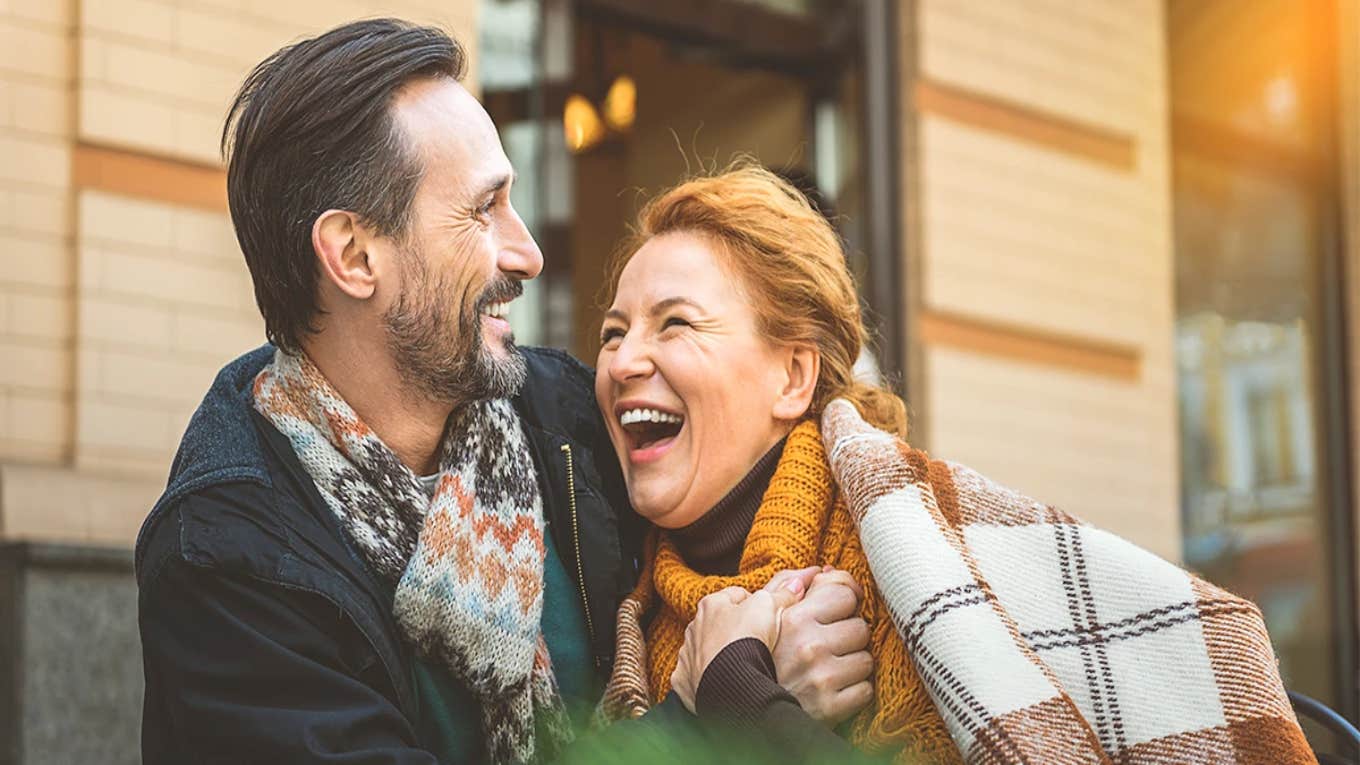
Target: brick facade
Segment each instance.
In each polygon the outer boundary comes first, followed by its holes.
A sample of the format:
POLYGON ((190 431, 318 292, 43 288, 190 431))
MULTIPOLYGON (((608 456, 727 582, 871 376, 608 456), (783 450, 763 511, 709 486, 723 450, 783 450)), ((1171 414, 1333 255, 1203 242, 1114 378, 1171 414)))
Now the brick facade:
MULTIPOLYGON (((1163 3, 1156 0, 998 3, 981 0, 921 0, 910 5, 914 82, 903 82, 903 104, 920 82, 1012 108, 1029 120, 1071 126, 1130 146, 1132 161, 1126 168, 932 110, 903 110, 919 141, 905 220, 919 222, 918 309, 1019 333, 1058 333, 1079 342, 1115 348, 1135 373, 1126 376, 940 342, 917 330, 920 387, 911 394, 926 447, 1070 509, 1174 559, 1179 556, 1178 482, 1163 3)), ((180 431, 215 368, 262 337, 247 278, 221 199, 145 197, 73 182, 73 162, 93 147, 217 173, 220 123, 233 90, 251 65, 286 42, 348 18, 386 13, 443 25, 475 49, 477 0, 269 2, 265 0, 12 0, 0 4, 0 358, 0 482, 21 493, 46 470, 62 471, 68 480, 125 483, 124 502, 90 504, 66 532, 0 492, 0 537, 125 544, 161 481, 180 431)))
POLYGON ((925 411, 931 449, 1089 519, 1174 560, 1180 556, 1170 197, 1163 5, 1155 0, 1073 3, 1053 2, 996 3, 983 0, 920 0, 917 19, 919 77, 1006 106, 1033 119, 1118 137, 1134 149, 1131 169, 1045 146, 1039 141, 925 112, 918 116, 922 308, 975 319, 994 325, 1128 348, 1137 359, 1137 375, 1128 379, 924 343, 924 392, 913 404, 925 411))
POLYGON ((475 52, 476 0, 382 2, 147 0, 12 0, 0 4, 0 359, 0 528, 0 538, 131 546, 141 520, 159 491, 179 437, 214 373, 225 361, 263 341, 262 324, 222 198, 209 205, 170 184, 156 200, 80 185, 72 168, 83 151, 106 150, 220 172, 218 141, 227 106, 249 68, 284 43, 348 19, 387 14, 442 26, 475 52))

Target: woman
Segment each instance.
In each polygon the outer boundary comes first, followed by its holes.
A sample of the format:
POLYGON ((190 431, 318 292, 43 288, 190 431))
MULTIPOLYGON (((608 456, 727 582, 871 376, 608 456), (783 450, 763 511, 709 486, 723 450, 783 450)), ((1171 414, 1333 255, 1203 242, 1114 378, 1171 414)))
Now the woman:
POLYGON ((1255 607, 1057 511, 990 484, 965 468, 931 460, 897 440, 906 434, 905 406, 890 390, 854 378, 852 368, 867 340, 858 298, 836 233, 799 192, 763 168, 739 165, 719 175, 692 179, 658 196, 641 211, 635 237, 624 246, 608 286, 611 304, 603 323, 595 389, 636 511, 656 525, 639 585, 620 610, 619 655, 605 704, 635 715, 675 690, 690 695, 703 666, 689 666, 686 626, 737 588, 756 591, 778 570, 825 564, 849 572, 865 592, 859 611, 871 629, 872 701, 843 729, 855 745, 910 761, 1146 761, 1172 752, 1188 761, 1313 762, 1282 690, 1255 607), (1181 622, 1164 624, 1168 606, 1112 622, 1126 600, 1193 592, 1200 597, 1173 605, 1181 622), (1096 583, 1081 579, 1087 601, 1053 571, 1085 546, 1090 575, 1119 572, 1096 583), (1237 671, 1262 690, 1245 703, 1220 679, 1237 671), (1146 666, 1166 666, 1191 679, 1159 684, 1146 666), (991 529, 1014 530, 1016 538, 989 535, 991 529))

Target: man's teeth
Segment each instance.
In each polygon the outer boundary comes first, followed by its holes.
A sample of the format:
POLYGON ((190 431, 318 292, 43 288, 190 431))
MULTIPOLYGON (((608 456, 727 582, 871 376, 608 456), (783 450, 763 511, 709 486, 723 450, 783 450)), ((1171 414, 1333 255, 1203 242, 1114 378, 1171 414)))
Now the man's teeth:
POLYGON ((489 305, 483 312, 486 315, 496 318, 504 318, 508 312, 509 302, 501 302, 489 305))
POLYGON ((619 418, 620 424, 625 426, 640 422, 667 423, 679 424, 683 421, 680 416, 673 414, 650 409, 631 409, 623 412, 619 418))

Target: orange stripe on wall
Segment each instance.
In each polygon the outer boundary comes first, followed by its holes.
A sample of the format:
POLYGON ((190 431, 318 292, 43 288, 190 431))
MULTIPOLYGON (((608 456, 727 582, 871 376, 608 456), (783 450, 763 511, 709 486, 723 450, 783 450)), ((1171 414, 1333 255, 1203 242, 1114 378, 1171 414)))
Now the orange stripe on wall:
POLYGON ((918 337, 927 346, 949 347, 974 353, 1127 381, 1136 381, 1140 378, 1142 354, 1137 347, 999 323, 951 313, 931 310, 924 312, 917 320, 918 337))
POLYGON ((1006 135, 1024 141, 1102 164, 1118 170, 1132 172, 1136 167, 1136 143, 1132 137, 1004 100, 953 86, 927 80, 917 80, 914 91, 916 106, 920 111, 981 129, 1006 135))
POLYGON ((91 189, 178 205, 189 206, 224 212, 228 211, 225 172, 219 167, 160 157, 127 150, 81 143, 75 147, 72 164, 73 184, 77 189, 91 189))

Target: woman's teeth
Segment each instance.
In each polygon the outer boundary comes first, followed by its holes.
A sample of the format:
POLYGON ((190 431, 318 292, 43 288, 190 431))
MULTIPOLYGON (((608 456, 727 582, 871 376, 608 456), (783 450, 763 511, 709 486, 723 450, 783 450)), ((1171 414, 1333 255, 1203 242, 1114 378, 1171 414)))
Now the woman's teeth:
POLYGON ((495 318, 505 318, 508 312, 509 302, 499 302, 490 305, 484 309, 483 314, 495 318))
POLYGON ((619 418, 620 424, 625 426, 641 422, 664 423, 678 424, 682 422, 682 418, 677 415, 650 409, 631 409, 623 412, 619 418))

